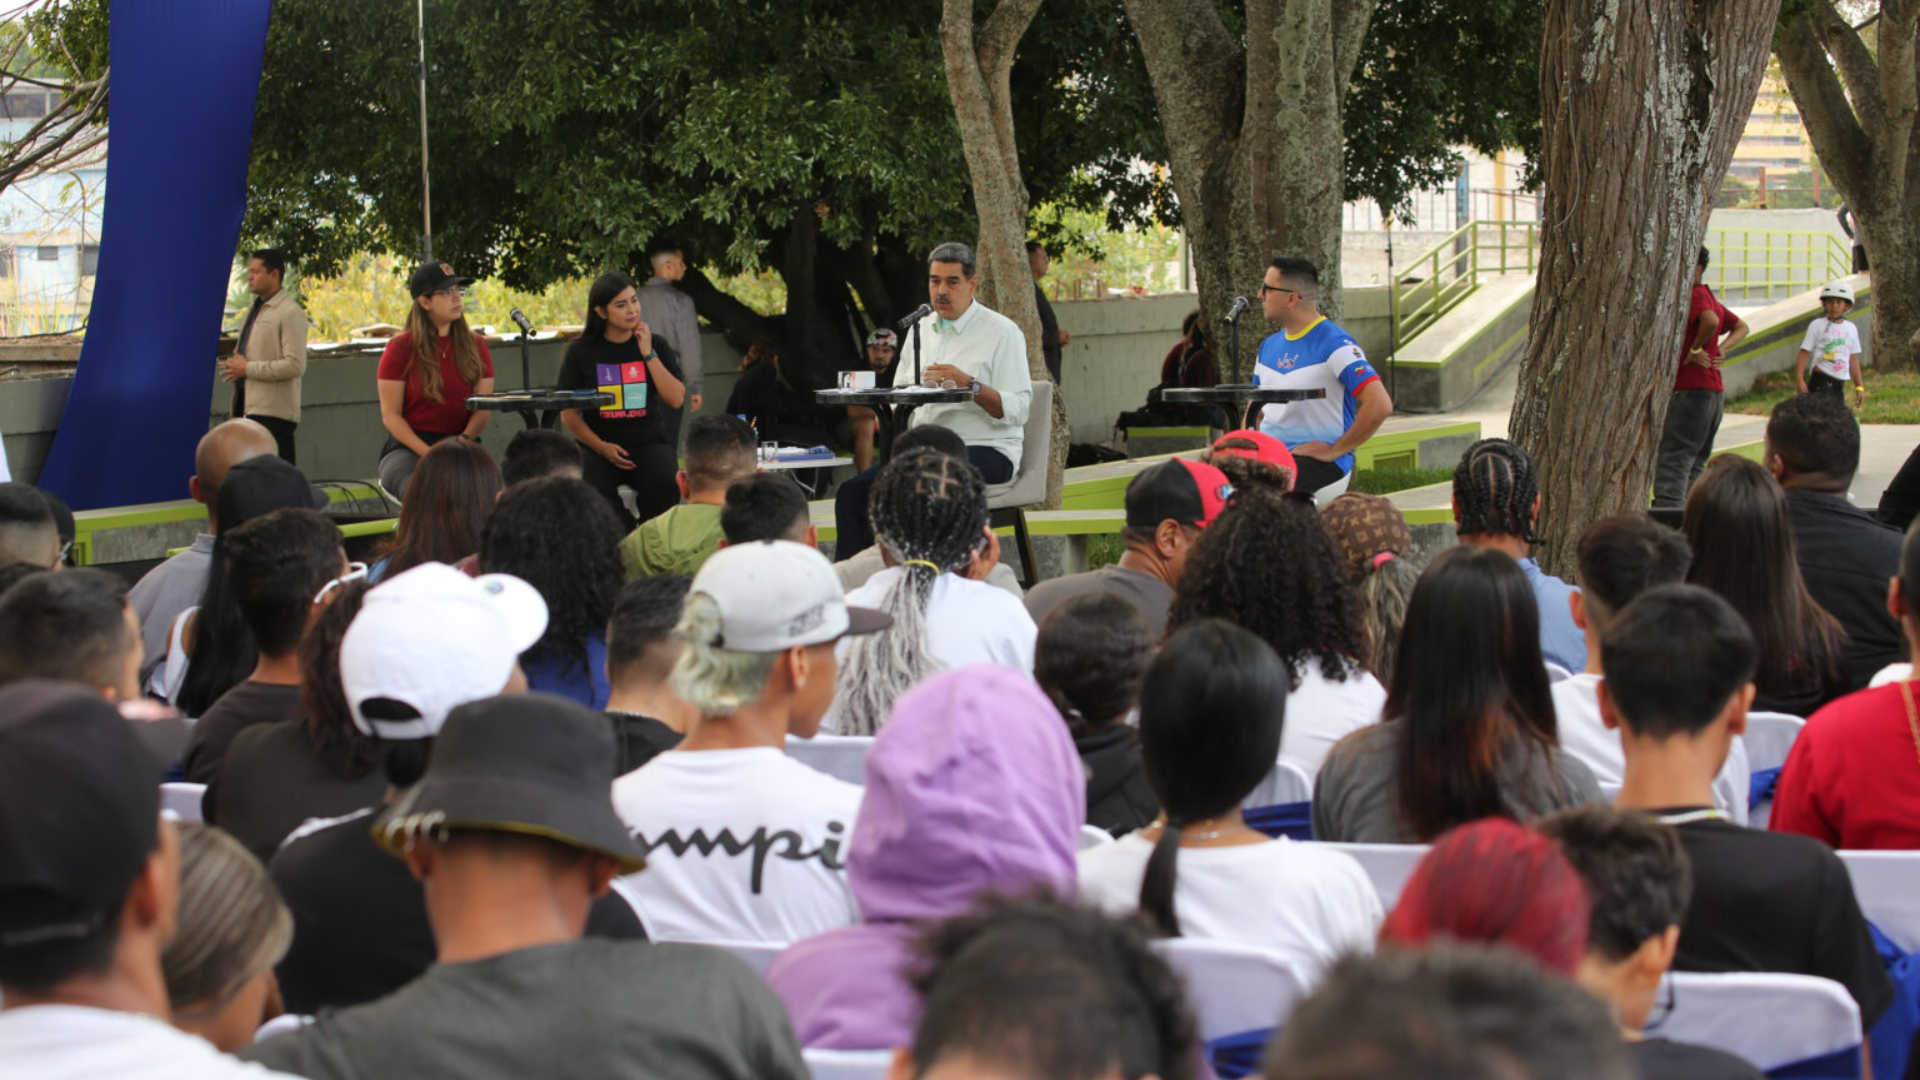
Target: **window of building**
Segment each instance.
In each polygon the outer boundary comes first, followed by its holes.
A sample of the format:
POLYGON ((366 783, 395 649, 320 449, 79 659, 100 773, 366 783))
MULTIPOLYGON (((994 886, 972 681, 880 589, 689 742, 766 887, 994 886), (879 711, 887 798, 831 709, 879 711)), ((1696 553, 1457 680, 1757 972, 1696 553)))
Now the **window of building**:
POLYGON ((10 279, 13 275, 15 258, 16 254, 14 247, 9 246, 0 246, 0 280, 10 279))
POLYGON ((96 276, 98 272, 100 246, 96 244, 83 244, 80 249, 80 258, 81 264, 80 273, 82 277, 96 276))
POLYGON ((39 245, 37 249, 37 260, 44 262, 58 261, 60 248, 56 245, 39 245))
POLYGON ((47 94, 40 91, 19 91, 7 93, 0 101, 0 109, 8 119, 29 118, 37 118, 45 116, 48 110, 47 94))

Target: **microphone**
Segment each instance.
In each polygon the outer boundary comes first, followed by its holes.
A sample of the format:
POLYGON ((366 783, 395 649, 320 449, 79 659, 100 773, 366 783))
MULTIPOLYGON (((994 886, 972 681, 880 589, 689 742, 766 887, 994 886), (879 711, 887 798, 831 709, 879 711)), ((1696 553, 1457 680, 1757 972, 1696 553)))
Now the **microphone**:
POLYGON ((519 308, 510 308, 509 315, 513 322, 517 324, 524 334, 530 336, 534 334, 535 330, 533 325, 527 316, 519 308))
POLYGON ((1240 296, 1235 299, 1228 312, 1223 318, 1223 322, 1235 322, 1249 306, 1248 297, 1240 296))
POLYGON ((898 329, 905 330, 922 319, 933 313, 931 305, 923 304, 915 311, 900 321, 897 325, 898 329))

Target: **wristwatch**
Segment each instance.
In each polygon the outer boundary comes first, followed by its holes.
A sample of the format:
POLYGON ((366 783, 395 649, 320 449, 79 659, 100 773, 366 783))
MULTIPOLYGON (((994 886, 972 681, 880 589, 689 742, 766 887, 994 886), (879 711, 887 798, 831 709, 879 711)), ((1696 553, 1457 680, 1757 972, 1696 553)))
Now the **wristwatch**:
POLYGON ((977 379, 973 379, 970 383, 968 389, 973 393, 977 395, 982 390, 982 383, 977 379))

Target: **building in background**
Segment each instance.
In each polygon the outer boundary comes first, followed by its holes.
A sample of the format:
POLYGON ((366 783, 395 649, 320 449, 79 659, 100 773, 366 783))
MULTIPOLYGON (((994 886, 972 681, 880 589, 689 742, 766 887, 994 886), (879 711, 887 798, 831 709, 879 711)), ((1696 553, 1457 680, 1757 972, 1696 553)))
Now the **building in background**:
MULTIPOLYGON (((105 183, 107 149, 104 142, 81 158, 44 173, 23 177, 0 194, 0 338, 75 330, 83 324, 91 298, 98 262, 105 183)), ((18 140, 58 101, 58 92, 15 83, 0 99, 0 138, 18 140)))

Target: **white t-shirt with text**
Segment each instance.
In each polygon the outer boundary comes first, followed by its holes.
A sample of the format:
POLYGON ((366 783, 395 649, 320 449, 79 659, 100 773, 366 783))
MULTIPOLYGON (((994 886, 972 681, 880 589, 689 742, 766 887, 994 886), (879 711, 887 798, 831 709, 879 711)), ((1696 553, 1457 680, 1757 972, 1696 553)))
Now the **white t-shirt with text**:
POLYGON ((1286 703, 1279 759, 1297 765, 1313 778, 1332 745, 1354 731, 1380 722, 1387 694, 1376 678, 1358 664, 1350 661, 1346 680, 1336 681, 1326 677, 1317 658, 1304 658, 1300 685, 1289 693, 1286 703))
MULTIPOLYGON (((1619 731, 1605 727, 1598 704, 1597 689, 1604 677, 1582 671, 1551 685, 1557 719, 1558 737, 1562 750, 1585 763, 1605 792, 1616 792, 1624 779, 1625 762, 1619 731)), ((1738 824, 1748 824, 1749 761, 1743 737, 1734 737, 1726 761, 1713 784, 1716 805, 1738 824)))
POLYGON ((142 1014, 71 1005, 34 1005, 0 1011, 0 1078, 6 1080, 297 1080, 289 1075, 227 1057, 204 1039, 179 1030, 158 1019, 142 1014))
POLYGON ((623 879, 650 939, 675 941, 738 941, 786 943, 858 922, 858 912, 843 868, 863 789, 806 767, 777 748, 668 751, 613 782, 613 806, 647 855, 647 868, 623 879))
POLYGON ((1815 318, 1809 325, 1799 349, 1809 353, 1811 367, 1843 382, 1851 379, 1851 358, 1862 351, 1857 325, 1844 319, 1836 323, 1821 315, 1815 318))

